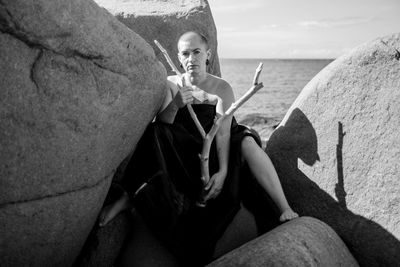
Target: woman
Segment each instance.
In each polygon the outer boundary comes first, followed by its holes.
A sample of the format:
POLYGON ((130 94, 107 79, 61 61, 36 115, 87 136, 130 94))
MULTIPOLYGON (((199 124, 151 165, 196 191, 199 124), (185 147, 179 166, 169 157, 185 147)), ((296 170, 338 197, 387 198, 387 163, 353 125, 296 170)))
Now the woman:
POLYGON ((124 186, 130 194, 126 194, 112 206, 107 207, 101 214, 101 224, 105 224, 121 210, 128 207, 129 198, 133 199, 135 207, 154 231, 183 262, 197 258, 197 262, 203 264, 210 260, 216 242, 239 209, 241 200, 254 215, 260 232, 265 232, 278 224, 277 217, 282 222, 299 217, 290 207, 285 197, 276 172, 269 158, 260 146, 258 135, 245 127, 237 124, 233 117, 229 117, 224 120, 216 136, 210 153, 209 162, 211 179, 205 187, 206 196, 201 196, 203 186, 200 180, 200 162, 198 156, 202 146, 202 139, 188 112, 187 104, 191 104, 206 132, 210 129, 217 114, 222 114, 234 101, 233 90, 227 82, 206 72, 206 66, 211 55, 206 38, 195 32, 187 32, 181 36, 178 42, 178 57, 185 72, 182 80, 177 76, 168 77, 171 93, 167 95, 155 122, 150 125, 137 147, 126 172, 124 186), (205 208, 196 207, 195 203, 201 198, 207 203, 205 208), (150 169, 146 163, 154 164, 150 169))

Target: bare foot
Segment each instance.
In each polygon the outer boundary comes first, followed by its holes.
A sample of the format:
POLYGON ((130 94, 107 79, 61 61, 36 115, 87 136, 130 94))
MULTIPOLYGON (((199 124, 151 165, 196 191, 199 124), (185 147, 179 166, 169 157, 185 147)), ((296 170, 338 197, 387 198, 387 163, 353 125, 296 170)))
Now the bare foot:
POLYGON ((101 212, 99 218, 99 226, 102 227, 106 225, 121 212, 124 210, 131 208, 131 207, 128 194, 125 192, 117 201, 111 204, 104 207, 101 212))
POLYGON ((105 206, 102 210, 99 217, 99 226, 102 227, 109 223, 109 222, 120 212, 115 209, 115 204, 117 203, 112 203, 112 204, 105 206))
POLYGON ((281 223, 282 222, 289 221, 298 217, 300 216, 290 208, 286 210, 281 214, 281 215, 279 219, 281 223))

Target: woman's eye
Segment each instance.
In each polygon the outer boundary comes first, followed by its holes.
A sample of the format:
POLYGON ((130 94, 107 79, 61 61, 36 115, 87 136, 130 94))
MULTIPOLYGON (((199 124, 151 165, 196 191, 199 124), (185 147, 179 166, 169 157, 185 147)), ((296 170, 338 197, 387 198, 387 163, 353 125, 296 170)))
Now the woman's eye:
POLYGON ((198 51, 194 51, 195 56, 196 55, 200 54, 200 51, 196 50, 198 51))

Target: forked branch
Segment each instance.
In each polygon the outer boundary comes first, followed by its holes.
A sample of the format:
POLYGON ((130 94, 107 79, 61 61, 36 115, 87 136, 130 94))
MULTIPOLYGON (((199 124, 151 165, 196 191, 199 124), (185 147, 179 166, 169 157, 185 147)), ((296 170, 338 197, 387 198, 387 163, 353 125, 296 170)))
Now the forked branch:
MULTIPOLYGON (((202 177, 201 178, 204 188, 210 180, 209 169, 209 164, 208 157, 209 159, 210 150, 212 142, 222 123, 224 119, 232 115, 240 107, 252 96, 259 90, 264 87, 262 83, 258 83, 258 79, 260 74, 262 70, 263 65, 264 64, 260 63, 256 70, 255 75, 253 81, 253 85, 241 98, 234 102, 222 116, 216 119, 212 127, 203 140, 202 151, 200 157, 201 169, 201 173, 202 177)), ((204 200, 200 200, 197 204, 199 206, 205 206, 204 200)), ((206 193, 203 188, 202 196, 203 198, 206 193)))

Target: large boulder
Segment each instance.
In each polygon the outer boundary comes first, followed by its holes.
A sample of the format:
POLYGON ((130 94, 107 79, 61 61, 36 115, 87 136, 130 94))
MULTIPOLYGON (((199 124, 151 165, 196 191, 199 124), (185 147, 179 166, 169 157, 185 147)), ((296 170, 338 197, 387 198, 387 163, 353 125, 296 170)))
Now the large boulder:
POLYGON ((268 142, 266 150, 276 167, 288 199, 295 210, 301 214, 315 217, 329 224, 343 239, 360 264, 366 266, 396 266, 400 261, 400 141, 400 104, 400 33, 364 44, 334 61, 317 75, 302 91, 268 142))
POLYGON ((165 92, 166 71, 155 56, 151 47, 139 36, 126 27, 113 16, 90 0, 22 0, 2 0, 0 4, 0 68, 1 72, 0 87, 0 235, 0 257, 2 266, 70 266, 79 252, 96 219, 107 192, 115 170, 132 149, 159 107, 165 92))
POLYGON ((196 31, 205 36, 208 40, 212 55, 208 68, 208 72, 217 76, 221 76, 218 56, 217 51, 217 33, 210 7, 207 0, 171 0, 167 1, 163 0, 149 0, 145 1, 137 0, 129 0, 121 1, 115 0, 111 1, 107 0, 95 0, 99 5, 104 7, 112 13, 123 23, 146 40, 154 49, 159 60, 162 61, 170 76, 174 74, 160 51, 154 43, 154 40, 158 40, 168 52, 175 64, 179 69, 179 62, 177 56, 177 41, 182 34, 188 31, 196 31))
POLYGON ((208 265, 210 267, 231 267, 240 266, 244 267, 273 266, 326 266, 333 267, 337 266, 356 267, 358 264, 343 242, 333 229, 323 222, 311 217, 301 217, 284 224, 230 252, 208 265))

